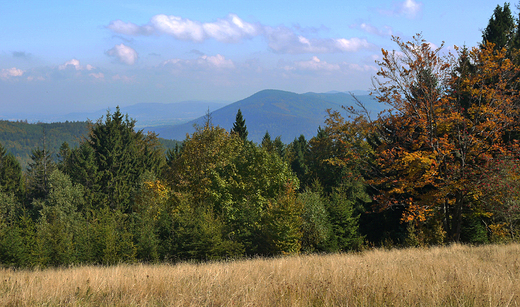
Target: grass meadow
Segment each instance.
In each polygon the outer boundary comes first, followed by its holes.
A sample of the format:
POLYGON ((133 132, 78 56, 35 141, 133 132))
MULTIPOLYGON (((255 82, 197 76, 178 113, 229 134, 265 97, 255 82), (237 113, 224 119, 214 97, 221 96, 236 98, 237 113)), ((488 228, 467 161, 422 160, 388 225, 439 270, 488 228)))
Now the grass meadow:
POLYGON ((0 306, 340 306, 516 306, 520 304, 520 244, 477 246, 454 245, 443 247, 404 249, 375 249, 353 254, 308 255, 242 260, 197 264, 192 263, 147 265, 141 264, 109 266, 89 266, 36 270, 0 269, 0 306))

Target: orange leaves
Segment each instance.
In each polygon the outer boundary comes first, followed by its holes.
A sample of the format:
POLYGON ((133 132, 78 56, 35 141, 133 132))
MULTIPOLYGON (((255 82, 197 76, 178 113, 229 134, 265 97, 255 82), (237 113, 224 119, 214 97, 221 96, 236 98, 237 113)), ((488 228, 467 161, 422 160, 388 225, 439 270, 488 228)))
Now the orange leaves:
POLYGON ((482 170, 480 166, 486 158, 504 152, 507 145, 504 136, 511 131, 516 131, 519 116, 516 101, 520 100, 516 85, 520 71, 506 56, 505 50, 495 51, 492 44, 469 50, 456 48, 458 58, 452 55, 442 57, 438 49, 432 50, 427 42, 417 35, 412 42, 403 42, 398 38, 393 38, 399 47, 399 52, 383 51, 383 59, 379 64, 381 69, 374 81, 378 101, 388 103, 392 108, 388 113, 381 115, 375 123, 380 140, 376 159, 380 174, 370 181, 381 193, 378 199, 382 208, 395 205, 404 206, 403 221, 424 220, 432 210, 442 210, 445 221, 452 220, 455 224, 461 221, 462 208, 469 208, 483 196, 475 190, 475 179, 482 170))

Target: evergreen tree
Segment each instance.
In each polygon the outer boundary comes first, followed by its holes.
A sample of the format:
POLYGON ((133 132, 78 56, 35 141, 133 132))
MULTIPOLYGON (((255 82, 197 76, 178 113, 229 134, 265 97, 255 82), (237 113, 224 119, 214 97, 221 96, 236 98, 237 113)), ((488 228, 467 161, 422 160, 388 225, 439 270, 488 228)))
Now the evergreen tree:
POLYGON ((262 148, 269 152, 273 152, 274 148, 273 142, 271 139, 271 137, 268 131, 267 130, 262 140, 261 145, 262 148))
POLYGON ((15 157, 11 154, 7 154, 6 151, 0 143, 0 192, 3 192, 7 194, 14 194, 17 198, 21 197, 22 189, 22 174, 21 167, 15 157))
POLYGON ((247 128, 245 124, 245 120, 242 115, 242 113, 240 109, 238 109, 235 122, 233 125, 231 132, 237 134, 242 140, 246 141, 247 139, 248 133, 247 128))
MULTIPOLYGON (((32 151, 31 161, 29 164, 27 172, 27 199, 30 204, 36 200, 44 200, 46 199, 50 189, 49 184, 49 179, 56 166, 50 154, 44 149, 38 148, 32 151)), ((32 208, 36 210, 39 208, 32 208)))
POLYGON ((124 212, 130 210, 131 200, 140 176, 147 170, 157 175, 164 163, 164 156, 155 135, 151 134, 144 135, 142 130, 135 132, 135 121, 123 116, 118 107, 113 114, 108 111, 104 122, 100 120, 92 126, 87 143, 92 149, 94 163, 97 169, 97 184, 100 190, 103 205, 107 205, 113 209, 120 209, 124 212))
POLYGON ((68 161, 66 161, 61 165, 70 165, 70 167, 64 167, 63 171, 68 174, 73 182, 81 184, 84 188, 84 195, 85 199, 84 206, 79 208, 80 212, 85 213, 86 209, 95 207, 94 204, 99 204, 102 197, 100 190, 100 181, 98 167, 96 163, 94 150, 86 141, 77 148, 73 149, 68 157, 68 161))
POLYGON ((509 49, 514 44, 515 30, 515 21, 510 9, 509 3, 504 3, 504 6, 497 5, 492 16, 489 21, 488 25, 483 32, 482 39, 483 37, 482 45, 484 45, 488 42, 495 44, 495 49, 499 50, 505 47, 509 49))
POLYGON ((307 184, 305 181, 308 170, 308 166, 306 164, 305 160, 305 156, 308 151, 308 143, 303 134, 298 138, 296 139, 288 146, 289 148, 288 158, 291 168, 298 178, 302 184, 302 187, 307 184))
POLYGON ((277 136, 274 141, 273 143, 274 151, 280 158, 285 159, 286 157, 286 146, 281 140, 281 136, 277 136))

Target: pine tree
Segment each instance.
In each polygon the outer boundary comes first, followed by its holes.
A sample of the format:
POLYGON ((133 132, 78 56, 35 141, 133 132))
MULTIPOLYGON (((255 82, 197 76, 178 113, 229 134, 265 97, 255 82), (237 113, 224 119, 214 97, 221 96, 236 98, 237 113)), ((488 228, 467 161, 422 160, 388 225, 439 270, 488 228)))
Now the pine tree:
POLYGON ((243 119, 242 113, 240 109, 238 109, 235 122, 232 128, 231 133, 236 133, 239 137, 245 141, 247 140, 248 133, 247 128, 245 124, 245 119, 243 119))

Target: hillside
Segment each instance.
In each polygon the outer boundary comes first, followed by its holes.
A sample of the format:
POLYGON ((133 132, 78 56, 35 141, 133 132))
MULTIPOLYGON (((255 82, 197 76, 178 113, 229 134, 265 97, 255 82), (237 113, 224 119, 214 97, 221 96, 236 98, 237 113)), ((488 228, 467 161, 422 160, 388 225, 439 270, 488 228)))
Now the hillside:
MULTIPOLYGON (((32 124, 20 121, 16 122, 2 120, 0 123, 0 143, 8 152, 13 154, 21 164, 22 168, 26 168, 31 158, 32 149, 43 148, 44 132, 45 130, 45 147, 55 156, 59 151, 60 146, 66 141, 70 147, 74 147, 78 146, 80 142, 88 133, 88 125, 87 121, 75 122, 47 123, 40 123, 32 124)), ((173 148, 177 142, 171 140, 159 139, 164 148, 173 148)))
MULTIPOLYGON (((319 126, 323 127, 327 109, 340 110, 342 105, 347 106, 355 105, 354 99, 348 93, 312 93, 298 94, 286 91, 272 90, 263 90, 249 97, 226 106, 211 113, 212 124, 228 129, 232 128, 238 108, 242 111, 249 133, 249 139, 259 143, 267 130, 272 137, 281 136, 283 142, 288 143, 292 141, 302 133, 307 139, 314 136, 319 126)), ((183 140, 187 133, 193 133, 195 124, 200 125, 204 124, 204 117, 200 117, 187 123, 179 125, 169 125, 143 128, 147 131, 153 131, 163 138, 170 139, 183 140)), ((357 97, 375 114, 380 111, 381 107, 367 95, 357 97)))

